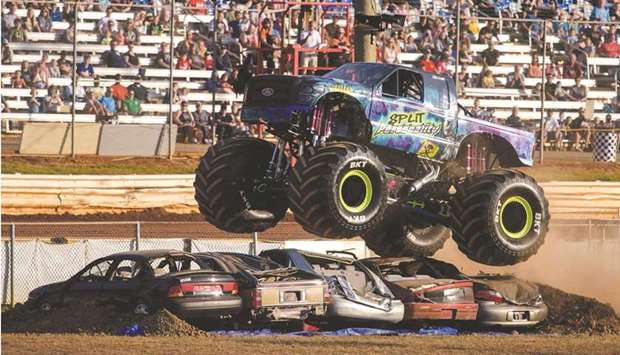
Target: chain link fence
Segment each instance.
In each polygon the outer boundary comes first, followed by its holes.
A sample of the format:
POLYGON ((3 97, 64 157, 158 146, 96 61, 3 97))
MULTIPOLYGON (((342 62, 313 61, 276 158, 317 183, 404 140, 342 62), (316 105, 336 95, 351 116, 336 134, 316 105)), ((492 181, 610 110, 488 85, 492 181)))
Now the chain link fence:
POLYGON ((204 223, 189 223, 106 222, 95 222, 93 223, 24 223, 2 224, 2 240, 0 272, 2 276, 2 304, 12 304, 25 301, 30 291, 35 288, 47 284, 66 280, 95 259, 115 253, 127 251, 161 249, 173 249, 191 252, 203 252, 214 251, 256 254, 263 250, 283 247, 283 242, 258 241, 258 234, 242 236, 224 233, 207 233, 203 231, 204 223))
MULTIPOLYGON (((258 240, 258 235, 238 235, 205 228, 205 223, 191 222, 105 222, 49 223, 23 223, 1 224, 2 237, 0 270, 2 287, 1 294, 3 304, 12 304, 25 301, 31 290, 42 285, 66 280, 95 259, 119 252, 137 250, 160 249, 175 249, 190 252, 203 252, 212 251, 257 254, 266 249, 283 248, 287 239, 291 246, 305 249, 322 243, 315 240, 291 242, 290 228, 284 228, 282 233, 264 233, 270 238, 279 239, 275 241, 258 240)), ((549 237, 575 246, 575 251, 593 257, 612 254, 620 256, 620 220, 587 220, 583 221, 554 221, 549 237)), ((360 241, 332 241, 339 244, 336 248, 353 249, 360 241)), ((619 258, 608 263, 620 263, 619 258)))

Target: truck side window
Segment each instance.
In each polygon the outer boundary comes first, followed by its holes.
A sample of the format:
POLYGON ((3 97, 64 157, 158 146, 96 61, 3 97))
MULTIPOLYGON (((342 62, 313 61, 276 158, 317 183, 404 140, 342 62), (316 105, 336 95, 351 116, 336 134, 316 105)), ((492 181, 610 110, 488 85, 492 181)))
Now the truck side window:
POLYGON ((389 97, 398 97, 409 98, 418 101, 423 101, 423 88, 421 75, 412 71, 406 70, 398 70, 390 75, 390 76, 382 82, 382 95, 389 97))
POLYGON ((399 96, 408 98, 413 99, 417 101, 423 101, 423 88, 421 75, 412 71, 406 70, 399 70, 399 84, 400 88, 399 92, 399 96))

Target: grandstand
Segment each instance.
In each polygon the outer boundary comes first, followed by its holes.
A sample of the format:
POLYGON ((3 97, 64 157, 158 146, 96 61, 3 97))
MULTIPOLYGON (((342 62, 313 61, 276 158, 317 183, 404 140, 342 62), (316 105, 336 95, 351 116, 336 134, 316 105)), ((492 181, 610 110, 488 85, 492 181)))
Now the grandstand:
MULTIPOLYGON (((307 18, 295 2, 249 3, 230 1, 189 1, 185 4, 178 2, 172 17, 169 1, 158 2, 162 7, 152 7, 152 1, 136 1, 127 5, 80 4, 75 19, 73 5, 53 2, 3 2, 2 40, 3 50, 0 72, 2 76, 3 131, 19 130, 20 121, 71 122, 73 31, 76 31, 77 64, 82 63, 86 54, 90 55, 94 76, 77 76, 76 122, 96 122, 97 116, 85 102, 86 92, 93 91, 100 95, 115 84, 117 75, 121 74, 120 84, 128 88, 139 75, 148 94, 141 103, 142 115, 130 115, 117 110, 118 123, 163 124, 169 121, 169 101, 177 112, 181 101, 202 102, 205 110, 213 115, 220 112, 222 103, 242 103, 242 82, 253 72, 267 72, 269 53, 273 53, 275 70, 280 73, 298 72, 290 56, 297 56, 298 38, 297 24, 300 16, 307 18), (51 87, 58 87, 65 103, 54 110, 33 109, 31 103, 47 101, 51 87), (114 65, 108 61, 111 41, 117 42, 116 50, 122 58, 132 44, 132 65, 114 65), (24 71, 25 83, 15 82, 14 77, 18 70, 24 71), (189 65, 179 64, 179 55, 188 52, 189 65), (169 95, 170 79, 174 80, 179 92, 169 95), (172 59, 164 47, 172 41, 175 50, 172 59), (45 8, 50 14, 51 26, 40 26, 48 21, 42 14, 45 8), (266 20, 272 24, 265 38, 261 38, 266 20), (56 66, 60 69, 55 74, 48 68, 56 66), (169 70, 169 64, 180 69, 169 70), (170 35, 171 20, 174 34, 170 35)), ((479 109, 494 120, 504 122, 516 107, 526 128, 536 130, 541 117, 541 95, 545 96, 544 109, 564 113, 565 121, 559 125, 566 130, 581 108, 587 114, 587 123, 576 129, 591 129, 609 113, 615 121, 620 120, 620 100, 618 93, 619 44, 620 32, 616 27, 620 6, 608 3, 601 8, 580 0, 545 3, 541 5, 523 1, 501 1, 493 9, 465 0, 461 1, 460 38, 457 39, 456 2, 422 0, 414 5, 408 2, 385 2, 385 10, 407 15, 405 27, 398 31, 389 29, 377 36, 379 60, 389 60, 382 45, 390 38, 398 39, 397 62, 407 65, 420 65, 424 51, 430 53, 431 61, 438 62, 443 53, 451 59, 438 73, 454 73, 457 50, 461 62, 458 75, 462 106, 472 107, 479 98, 479 109), (577 76, 585 88, 586 96, 575 101, 571 95, 577 76), (539 67, 540 75, 531 77, 533 57, 548 67, 539 67), (482 85, 482 73, 492 76, 492 85, 482 85), (523 69, 523 75, 515 75, 515 65, 523 69), (547 46, 547 56, 543 59, 542 42, 547 46), (548 28, 546 38, 541 38, 544 25, 548 28), (581 21, 585 19, 604 21, 599 23, 581 21), (543 72, 548 80, 542 88, 543 72), (494 42, 494 48, 489 49, 488 40, 494 42), (570 61, 572 53, 576 58, 575 64, 570 61), (562 98, 557 92, 568 92, 562 98)), ((334 6, 317 6, 312 16, 319 21, 322 42, 318 48, 332 48, 334 23, 351 35, 353 28, 349 8, 334 6)), ((320 55, 322 69, 332 64, 326 53, 320 55)), ((225 105, 230 113, 234 105, 225 105)))

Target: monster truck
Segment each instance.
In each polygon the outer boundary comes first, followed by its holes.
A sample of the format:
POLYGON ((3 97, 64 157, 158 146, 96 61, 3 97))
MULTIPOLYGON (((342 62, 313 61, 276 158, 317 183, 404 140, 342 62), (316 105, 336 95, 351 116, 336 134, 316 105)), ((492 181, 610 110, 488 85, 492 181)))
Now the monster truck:
POLYGON ((201 211, 209 222, 223 230, 235 233, 262 231, 277 224, 290 208, 295 219, 306 231, 325 238, 362 237, 373 251, 382 256, 429 256, 439 250, 451 234, 461 251, 471 259, 489 265, 511 265, 526 260, 538 251, 548 229, 549 214, 548 203, 540 186, 530 177, 521 172, 506 168, 532 165, 535 137, 531 133, 495 124, 472 117, 457 101, 454 81, 450 77, 423 72, 404 66, 373 63, 350 63, 319 77, 262 75, 252 78, 247 85, 241 116, 246 124, 264 124, 277 143, 249 137, 226 140, 211 147, 201 161, 196 173, 195 196, 201 211))

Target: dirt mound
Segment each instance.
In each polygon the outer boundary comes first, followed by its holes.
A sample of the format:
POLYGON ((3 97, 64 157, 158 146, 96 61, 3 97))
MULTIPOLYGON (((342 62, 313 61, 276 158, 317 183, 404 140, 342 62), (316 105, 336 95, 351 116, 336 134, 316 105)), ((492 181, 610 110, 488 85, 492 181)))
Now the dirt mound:
POLYGON ((97 334, 116 334, 123 328, 138 325, 146 335, 169 336, 200 335, 205 333, 177 317, 173 314, 166 310, 161 310, 151 315, 137 315, 114 306, 95 304, 91 302, 83 302, 70 307, 63 307, 47 312, 33 310, 26 306, 19 304, 15 308, 2 313, 2 332, 15 333, 74 333, 97 334))
POLYGON ((74 215, 69 213, 57 214, 12 215, 2 215, 4 222, 40 222, 44 221, 51 222, 96 222, 103 221, 107 222, 112 221, 154 221, 159 222, 163 221, 186 222, 202 222, 206 219, 199 213, 178 214, 169 212, 162 208, 151 208, 140 211, 130 211, 119 213, 97 213, 81 215, 74 215))
POLYGON ((543 284, 538 284, 542 296, 549 309, 548 317, 545 323, 540 326, 540 330, 545 333, 575 334, 578 333, 596 335, 620 334, 620 316, 618 316, 610 305, 601 303, 595 299, 569 293, 560 290, 543 284))

